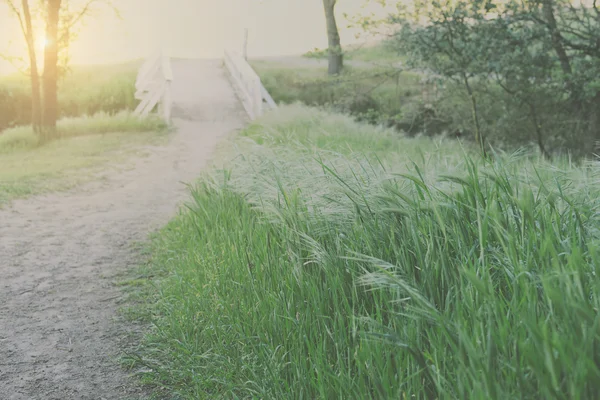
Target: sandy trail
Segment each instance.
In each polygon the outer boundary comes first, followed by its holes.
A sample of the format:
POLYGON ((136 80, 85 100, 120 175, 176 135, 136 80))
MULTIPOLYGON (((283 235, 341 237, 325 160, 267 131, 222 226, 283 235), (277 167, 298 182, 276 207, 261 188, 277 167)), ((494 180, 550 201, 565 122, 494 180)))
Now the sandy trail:
POLYGON ((135 161, 135 167, 126 171, 108 173, 106 179, 85 185, 67 193, 48 195, 14 202, 10 208, 0 211, 0 400, 134 399, 143 396, 135 384, 113 361, 126 328, 115 320, 120 290, 113 285, 115 278, 140 261, 132 244, 147 238, 147 233, 167 222, 175 213, 180 202, 186 198, 187 190, 183 182, 191 182, 197 178, 220 139, 245 124, 245 116, 218 61, 175 60, 173 64, 174 74, 173 95, 174 103, 173 118, 178 130, 168 146, 149 149, 150 156, 135 161))

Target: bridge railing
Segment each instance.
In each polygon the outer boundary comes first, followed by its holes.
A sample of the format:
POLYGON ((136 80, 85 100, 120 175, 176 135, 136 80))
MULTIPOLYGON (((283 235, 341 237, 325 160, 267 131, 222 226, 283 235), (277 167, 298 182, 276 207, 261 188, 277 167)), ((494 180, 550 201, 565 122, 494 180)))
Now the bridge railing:
POLYGON ((242 56, 237 53, 226 50, 224 56, 224 63, 232 79, 233 84, 247 113, 252 120, 257 118, 263 114, 266 108, 277 108, 276 104, 262 84, 261 79, 250 65, 242 56))
POLYGON ((145 118, 158 104, 158 111, 161 116, 166 122, 170 122, 172 105, 171 90, 171 85, 173 78, 170 58, 160 51, 147 59, 139 69, 135 85, 136 90, 135 96, 140 102, 134 112, 134 114, 145 118))

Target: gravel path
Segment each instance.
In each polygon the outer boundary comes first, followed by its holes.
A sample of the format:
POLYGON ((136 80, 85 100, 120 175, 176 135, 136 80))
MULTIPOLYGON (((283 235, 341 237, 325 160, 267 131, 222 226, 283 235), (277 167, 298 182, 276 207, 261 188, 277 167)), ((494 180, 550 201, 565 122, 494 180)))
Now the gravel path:
POLYGON ((134 167, 126 171, 107 172, 106 179, 88 184, 70 192, 43 196, 14 202, 11 207, 0 211, 0 400, 139 399, 144 394, 114 361, 129 326, 117 322, 116 313, 120 291, 113 282, 140 260, 133 243, 146 239, 148 233, 166 223, 176 212, 181 201, 186 198, 187 190, 183 182, 192 182, 206 165, 219 140, 245 124, 245 116, 218 61, 175 60, 173 66, 174 73, 173 98, 175 103, 173 117, 178 130, 167 147, 149 148, 150 156, 136 160, 134 167))

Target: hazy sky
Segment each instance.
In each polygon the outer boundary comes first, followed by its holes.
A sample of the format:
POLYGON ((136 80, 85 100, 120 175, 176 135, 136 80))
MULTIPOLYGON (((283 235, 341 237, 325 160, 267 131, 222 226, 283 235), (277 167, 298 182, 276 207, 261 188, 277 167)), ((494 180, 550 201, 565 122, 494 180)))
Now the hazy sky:
MULTIPOLYGON (((88 18, 80 30, 79 39, 71 46, 72 64, 112 63, 146 56, 161 46, 174 56, 189 57, 221 57, 224 48, 241 49, 245 27, 249 29, 248 51, 250 56, 261 56, 299 54, 316 47, 324 48, 327 44, 322 0, 114 0, 122 16, 122 20, 115 18, 113 13, 105 9, 88 18)), ((0 0, 0 53, 21 56, 26 54, 17 22, 8 12, 5 5, 0 0)), ((366 12, 362 7, 366 0, 340 0, 337 9, 338 21, 343 43, 355 42, 356 29, 347 29, 348 21, 342 16, 344 12, 354 15, 366 12)), ((0 73, 13 70, 7 63, 0 61, 0 73)))

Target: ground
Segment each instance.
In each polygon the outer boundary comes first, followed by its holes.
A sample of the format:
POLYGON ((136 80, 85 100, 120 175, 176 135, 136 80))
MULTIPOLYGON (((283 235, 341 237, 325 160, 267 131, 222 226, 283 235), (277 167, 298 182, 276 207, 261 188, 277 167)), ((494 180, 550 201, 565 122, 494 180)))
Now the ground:
POLYGON ((130 168, 106 172, 105 178, 70 191, 15 201, 11 206, 0 211, 0 367, 0 400, 135 399, 145 394, 114 361, 129 330, 136 328, 118 322, 117 314, 120 291, 114 282, 140 262, 136 244, 146 239, 148 233, 158 228, 171 218, 187 195, 186 183, 193 182, 210 160, 219 140, 244 126, 245 117, 218 61, 175 60, 174 65, 173 118, 178 130, 168 146, 148 148, 150 156, 135 161, 130 168))

